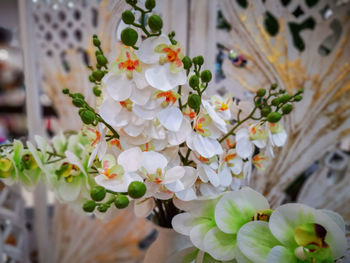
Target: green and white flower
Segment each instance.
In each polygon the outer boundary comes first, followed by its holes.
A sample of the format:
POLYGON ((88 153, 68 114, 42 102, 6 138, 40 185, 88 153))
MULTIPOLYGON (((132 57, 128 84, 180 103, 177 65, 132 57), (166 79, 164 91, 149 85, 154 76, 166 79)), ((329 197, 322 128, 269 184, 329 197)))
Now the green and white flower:
POLYGON ((271 216, 269 222, 255 221, 244 225, 239 231, 237 236, 238 246, 242 253, 238 263, 245 262, 263 263, 267 262, 286 263, 329 263, 333 262, 344 254, 347 245, 344 232, 345 226, 344 222, 339 214, 326 210, 317 210, 301 204, 286 204, 276 209, 271 216))
POLYGON ((271 211, 267 200, 261 194, 247 187, 237 191, 227 192, 218 198, 210 200, 201 200, 192 202, 187 209, 189 212, 175 216, 172 222, 175 231, 185 235, 189 235, 192 242, 199 249, 206 252, 216 260, 227 261, 232 260, 236 257, 237 243, 237 234, 241 227, 247 223, 255 219, 268 220, 271 211))

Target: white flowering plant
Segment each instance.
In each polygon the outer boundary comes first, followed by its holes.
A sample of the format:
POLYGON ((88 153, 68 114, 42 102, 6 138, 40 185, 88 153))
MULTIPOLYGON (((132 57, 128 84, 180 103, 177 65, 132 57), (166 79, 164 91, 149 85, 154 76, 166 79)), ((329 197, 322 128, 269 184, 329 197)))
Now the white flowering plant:
POLYGON ((204 59, 201 55, 189 59, 173 32, 166 36, 162 32, 162 19, 151 12, 155 6, 155 0, 148 0, 141 6, 134 0, 126 0, 132 9, 122 13, 122 20, 128 26, 121 33, 122 46, 117 57, 107 58, 101 47, 101 43, 97 35, 93 35, 93 44, 96 48, 96 66, 91 68, 90 81, 94 84, 93 91, 96 97, 96 108, 91 107, 81 93, 72 93, 66 88, 62 92, 71 97, 73 105, 77 107, 83 124, 81 131, 75 134, 59 134, 48 141, 38 136, 35 137, 36 147, 28 141, 25 147, 19 140, 1 146, 0 177, 7 183, 19 182, 29 189, 34 187, 37 182, 42 181, 54 192, 59 200, 81 206, 85 212, 99 214, 133 205, 136 216, 152 216, 154 222, 164 227, 172 227, 180 233, 189 236, 196 250, 185 257, 190 263, 201 253, 205 253, 206 257, 216 261, 259 262, 331 262, 344 253, 346 243, 342 218, 334 212, 317 210, 302 205, 292 204, 282 206, 273 211, 264 197, 248 187, 252 168, 263 170, 268 158, 273 158, 273 146, 282 147, 288 138, 280 120, 293 110, 293 104, 301 100, 303 89, 291 95, 273 83, 269 89, 262 88, 257 91, 252 102, 238 102, 229 94, 223 97, 217 95, 210 97, 205 93, 212 78, 212 72, 203 68, 204 59))

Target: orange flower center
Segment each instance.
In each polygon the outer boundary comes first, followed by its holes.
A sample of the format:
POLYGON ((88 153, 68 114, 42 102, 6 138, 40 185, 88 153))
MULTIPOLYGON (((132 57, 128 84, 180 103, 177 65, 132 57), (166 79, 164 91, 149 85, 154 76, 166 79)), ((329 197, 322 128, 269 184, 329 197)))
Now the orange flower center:
POLYGON ((135 59, 137 60, 132 60, 129 52, 126 52, 127 60, 123 62, 120 62, 118 66, 120 70, 121 69, 125 69, 129 71, 131 71, 135 70, 135 68, 139 66, 139 60, 135 59))
POLYGON ((178 56, 181 50, 182 49, 178 48, 175 50, 172 49, 168 47, 162 49, 163 52, 166 53, 167 57, 167 60, 172 63, 176 63, 176 66, 180 67, 182 64, 182 62, 178 56))
POLYGON ((168 92, 162 92, 157 95, 157 98, 161 98, 164 97, 166 102, 169 103, 170 103, 170 102, 174 104, 175 103, 177 99, 171 91, 166 91, 168 92))

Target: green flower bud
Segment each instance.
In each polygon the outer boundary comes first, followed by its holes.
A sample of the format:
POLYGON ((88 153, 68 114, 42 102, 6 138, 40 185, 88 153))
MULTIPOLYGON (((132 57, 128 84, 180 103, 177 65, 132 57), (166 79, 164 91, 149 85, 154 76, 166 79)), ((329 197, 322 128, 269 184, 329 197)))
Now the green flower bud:
POLYGON ((24 168, 24 169, 28 170, 32 170, 37 168, 38 166, 38 165, 33 156, 31 155, 33 154, 27 153, 29 154, 24 154, 22 157, 21 162, 24 168))
POLYGON ((89 75, 89 81, 94 83, 95 81, 95 77, 94 79, 93 75, 89 75))
POLYGON ((97 50, 96 49, 95 53, 96 58, 98 55, 103 55, 101 51, 97 50))
POLYGON ((121 209, 126 208, 129 204, 129 200, 127 196, 120 194, 118 195, 117 196, 114 202, 114 203, 116 207, 116 208, 121 209))
POLYGON ((293 105, 291 104, 287 104, 283 106, 282 109, 283 114, 289 114, 293 109, 293 105))
POLYGON ((146 187, 144 183, 142 182, 137 181, 133 181, 133 182, 129 184, 128 189, 128 195, 132 198, 137 199, 143 197, 146 192, 146 187))
POLYGON ((192 64, 192 63, 191 59, 187 56, 185 56, 182 60, 183 65, 184 69, 185 69, 187 70, 191 68, 192 64))
POLYGON ((66 88, 62 90, 62 93, 65 94, 69 94, 69 90, 70 89, 66 88))
POLYGON ((258 98, 255 104, 258 106, 265 104, 264 103, 264 99, 260 97, 261 98, 258 98))
POLYGON ((151 15, 148 20, 148 25, 153 32, 158 32, 162 29, 163 23, 162 19, 157 15, 151 15))
POLYGON ((281 94, 285 93, 287 91, 284 89, 282 89, 278 92, 281 94))
POLYGON ((305 91, 303 90, 305 89, 302 88, 298 89, 297 93, 298 92, 299 93, 303 93, 305 91))
POLYGON ((198 56, 194 57, 192 61, 194 62, 192 63, 199 65, 200 66, 204 64, 204 60, 203 56, 198 56))
POLYGON ((276 98, 272 100, 271 103, 273 106, 278 106, 280 103, 280 99, 278 98, 276 98))
POLYGON ((99 212, 104 213, 109 209, 109 205, 107 204, 102 204, 100 205, 99 205, 97 209, 98 209, 99 212))
POLYGON ((198 87, 199 83, 199 78, 195 75, 194 75, 190 77, 189 82, 190 87, 194 88, 198 87))
POLYGON ((105 198, 106 194, 106 189, 104 187, 100 186, 96 186, 91 189, 90 194, 91 198, 95 201, 101 201, 105 198))
POLYGON ((210 82, 212 78, 212 74, 210 70, 205 70, 201 72, 201 78, 202 82, 206 82, 206 83, 210 82))
POLYGON ((195 110, 199 109, 199 108, 201 104, 201 97, 199 95, 195 94, 190 94, 192 95, 189 95, 188 99, 188 103, 189 107, 195 110))
POLYGON ((83 207, 82 207, 85 212, 89 213, 93 212, 96 206, 96 205, 95 201, 91 200, 88 201, 83 204, 83 207))
POLYGON ((85 101, 80 98, 74 98, 72 101, 73 105, 80 108, 81 107, 83 107, 84 103, 84 102, 85 101))
POLYGON ((80 93, 75 93, 74 95, 73 93, 73 98, 79 98, 83 100, 85 99, 84 95, 80 93))
POLYGON ((262 89, 264 88, 260 89, 257 91, 257 95, 258 97, 262 97, 265 96, 266 92, 266 89, 262 89))
POLYGON ((11 161, 7 158, 1 158, 0 161, 0 178, 6 178, 10 176, 12 171, 13 165, 11 161))
POLYGON ((94 37, 93 38, 93 42, 94 46, 99 47, 101 44, 100 40, 96 37, 98 36, 94 37))
POLYGON ((265 117, 268 116, 268 115, 271 111, 271 107, 267 106, 265 106, 265 107, 261 109, 261 115, 265 117))
POLYGON ((134 46, 137 41, 138 37, 138 33, 133 29, 128 27, 123 30, 121 34, 121 39, 123 43, 127 46, 134 46))
POLYGON ((98 55, 96 58, 99 65, 104 66, 108 63, 108 62, 107 58, 103 55, 98 55))
POLYGON ((135 21, 135 17, 133 13, 129 10, 127 10, 123 12, 122 15, 122 21, 126 24, 131 24, 135 21))
POLYGON ((267 121, 271 123, 275 123, 279 121, 281 119, 282 115, 280 113, 276 112, 272 112, 270 113, 269 113, 267 117, 267 121))
POLYGON ((285 94, 280 97, 280 102, 285 103, 289 101, 290 97, 290 95, 289 94, 285 94))
POLYGON ((279 84, 275 83, 271 85, 271 89, 274 90, 279 86, 277 85, 279 84))
POLYGON ((99 81, 103 78, 104 74, 104 72, 98 69, 94 71, 93 72, 92 74, 95 80, 99 81))
POLYGON ((83 123, 88 125, 93 123, 94 122, 96 117, 94 112, 93 112, 89 110, 84 110, 80 112, 79 113, 81 118, 83 122, 83 123))
POLYGON ((146 0, 145 5, 145 6, 148 10, 152 10, 156 5, 156 4, 155 0, 146 0))
POLYGON ((300 95, 298 95, 294 97, 294 100, 299 102, 300 101, 304 98, 300 95))
POLYGON ((95 96, 99 97, 100 96, 102 92, 99 87, 100 86, 94 86, 93 88, 93 92, 95 96))

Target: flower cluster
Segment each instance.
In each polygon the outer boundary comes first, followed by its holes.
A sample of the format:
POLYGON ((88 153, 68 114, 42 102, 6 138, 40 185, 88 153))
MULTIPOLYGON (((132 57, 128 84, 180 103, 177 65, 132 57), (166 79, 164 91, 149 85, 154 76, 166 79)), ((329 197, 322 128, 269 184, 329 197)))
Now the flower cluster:
MULTIPOLYGON (((345 225, 341 216, 329 210, 317 210, 301 204, 289 204, 283 205, 274 210, 270 209, 269 203, 262 195, 247 186, 239 190, 227 192, 214 199, 193 201, 184 208, 188 212, 177 215, 173 219, 173 227, 177 232, 189 236, 194 246, 207 253, 216 260, 225 261, 235 260, 239 263, 247 263, 284 262, 288 263, 301 262, 333 262, 344 254, 347 244, 345 237, 345 225)), ((199 251, 190 255, 195 259, 199 251)))
POLYGON ((278 257, 292 257, 291 263, 299 260, 328 259, 340 257, 344 239, 334 240, 335 235, 343 236, 343 224, 340 217, 332 212, 316 210, 299 205, 285 205, 273 212, 264 197, 250 189, 241 187, 248 185, 252 169, 264 170, 268 160, 274 157, 273 147, 283 146, 288 138, 280 119, 292 111, 295 103, 302 99, 303 89, 290 94, 273 83, 268 89, 262 88, 257 91, 252 102, 239 102, 229 94, 223 97, 217 95, 210 97, 205 93, 213 76, 209 70, 204 69, 204 59, 201 55, 189 59, 180 43, 176 42, 174 31, 167 36, 161 33, 162 19, 151 12, 155 6, 154 0, 145 1, 144 7, 137 6, 137 0, 126 0, 133 9, 124 12, 121 17, 126 27, 121 33, 122 47, 116 57, 107 57, 102 50, 99 38, 94 34, 92 43, 96 48, 96 65, 91 67, 90 82, 94 84, 92 90, 96 98, 96 108, 90 107, 82 94, 63 89, 63 93, 71 97, 73 105, 77 108, 83 124, 80 133, 56 136, 49 142, 40 137, 36 137, 37 148, 29 142, 24 147, 20 141, 0 146, 0 176, 7 183, 20 182, 30 188, 39 181, 45 182, 54 192, 59 200, 82 206, 85 212, 97 214, 124 208, 133 205, 136 216, 153 215, 156 222, 162 226, 173 227, 179 232, 189 236, 196 247, 218 260, 237 260, 241 262, 281 262, 269 259, 278 257), (189 212, 181 214, 181 209, 189 212))

